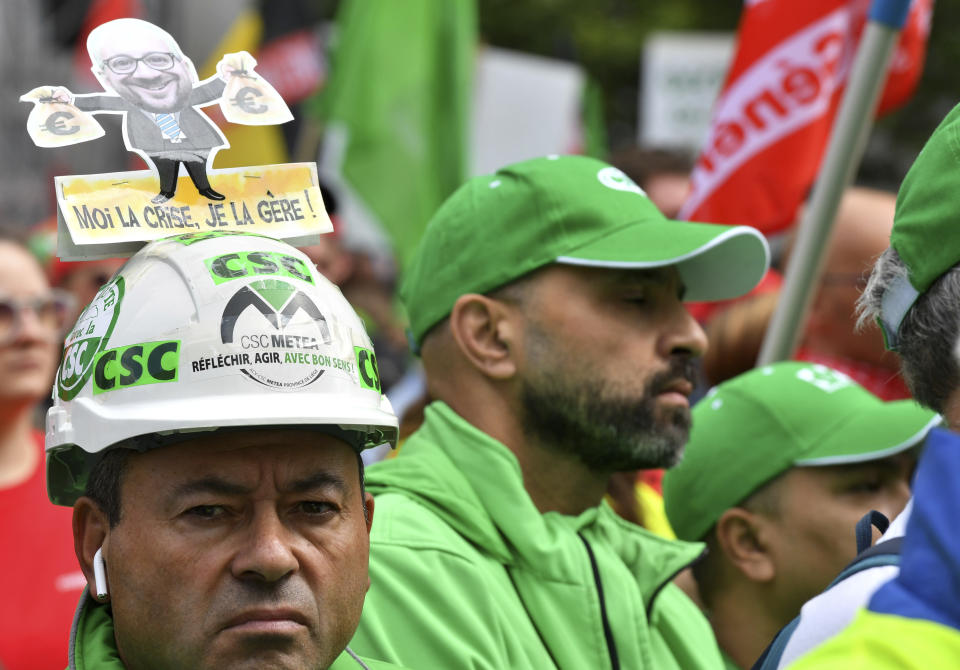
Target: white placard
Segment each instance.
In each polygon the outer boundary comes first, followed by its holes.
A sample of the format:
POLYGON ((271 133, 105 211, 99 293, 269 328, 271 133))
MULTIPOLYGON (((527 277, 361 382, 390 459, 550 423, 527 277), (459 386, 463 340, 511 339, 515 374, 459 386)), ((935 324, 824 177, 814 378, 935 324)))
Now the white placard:
POLYGON ((640 122, 637 142, 645 146, 685 147, 695 151, 701 148, 709 126, 711 109, 717 97, 733 55, 734 37, 729 33, 672 32, 663 31, 652 34, 644 44, 641 66, 643 75, 639 104, 640 122))
POLYGON ((576 64, 494 48, 484 48, 478 55, 473 100, 470 151, 470 175, 490 174, 502 166, 519 161, 551 154, 567 154, 581 150, 582 137, 580 115, 585 77, 583 69, 576 64))

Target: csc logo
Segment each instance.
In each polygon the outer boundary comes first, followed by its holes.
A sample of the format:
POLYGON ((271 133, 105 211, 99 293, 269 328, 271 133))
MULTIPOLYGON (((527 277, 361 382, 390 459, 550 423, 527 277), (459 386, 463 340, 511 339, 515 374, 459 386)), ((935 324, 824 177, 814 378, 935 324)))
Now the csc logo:
POLYGON ((94 368, 94 382, 93 393, 97 394, 118 389, 141 385, 176 381, 179 359, 179 341, 164 341, 131 345, 103 351, 98 355, 94 368))
POLYGON ((83 357, 88 347, 89 341, 82 341, 79 346, 70 347, 66 350, 61 370, 61 380, 67 380, 75 374, 80 374, 83 368, 83 357))
POLYGON ((295 278, 313 284, 314 281, 309 268, 303 260, 297 257, 277 252, 258 252, 253 251, 226 254, 208 259, 204 261, 216 285, 235 279, 250 276, 274 275, 295 278))
POLYGON ((361 385, 365 388, 381 392, 381 386, 376 357, 373 351, 362 347, 355 347, 358 371, 361 385))

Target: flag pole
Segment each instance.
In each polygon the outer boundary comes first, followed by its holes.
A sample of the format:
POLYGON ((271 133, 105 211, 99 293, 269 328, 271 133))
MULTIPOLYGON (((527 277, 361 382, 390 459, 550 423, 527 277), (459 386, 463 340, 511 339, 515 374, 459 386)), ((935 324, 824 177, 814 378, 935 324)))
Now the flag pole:
POLYGON ((893 51, 909 10, 910 0, 873 0, 868 21, 856 55, 823 163, 812 196, 798 229, 797 238, 778 303, 766 333, 756 365, 764 365, 791 357, 801 336, 822 265, 823 255, 843 192, 850 183, 861 160, 873 121, 874 113, 893 51))

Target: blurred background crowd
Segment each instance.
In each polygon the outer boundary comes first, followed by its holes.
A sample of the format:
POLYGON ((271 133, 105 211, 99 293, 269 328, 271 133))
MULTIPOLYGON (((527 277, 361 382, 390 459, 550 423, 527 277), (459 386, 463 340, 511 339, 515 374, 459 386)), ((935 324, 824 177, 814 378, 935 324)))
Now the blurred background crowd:
MULTIPOLYGON (((364 317, 375 344, 383 386, 401 417, 402 436, 420 423, 427 393, 415 358, 408 351, 403 313, 394 294, 398 279, 430 215, 463 180, 517 160, 553 153, 584 153, 608 160, 636 181, 668 217, 677 216, 691 191, 690 175, 709 130, 711 111, 735 54, 737 28, 747 4, 734 0, 591 0, 406 0, 402 3, 324 0, 5 0, 0 5, 0 221, 7 233, 0 245, 0 516, 3 525, 17 501, 3 492, 35 476, 41 463, 42 420, 64 330, 122 263, 119 259, 68 264, 56 258, 56 204, 52 177, 145 168, 123 145, 119 118, 101 116, 105 138, 55 150, 35 148, 24 128, 29 107, 17 98, 40 84, 63 84, 77 93, 98 91, 84 43, 92 27, 121 16, 141 17, 173 33, 205 79, 223 53, 247 49, 259 59, 258 72, 274 85, 294 112, 295 121, 278 127, 234 126, 216 116, 232 147, 217 153, 213 168, 316 160, 335 232, 305 251, 364 317)), ((955 65, 960 55, 953 28, 960 19, 960 0, 937 0, 933 13, 916 19, 927 43, 912 93, 876 121, 854 183, 844 195, 796 359, 825 364, 847 374, 885 401, 910 397, 876 327, 854 332, 854 306, 873 260, 887 245, 899 182, 930 132, 956 101, 955 65)), ((728 304, 690 306, 710 338, 698 394, 753 367, 780 291, 796 228, 791 223, 769 229, 774 258, 771 274, 749 296, 728 304)), ((621 516, 671 536, 660 498, 660 472, 620 474, 610 482, 610 500, 621 516)), ((75 568, 64 568, 61 585, 71 606, 84 581, 75 568)), ((802 207, 781 213, 790 223, 801 219, 802 207)))
MULTIPOLYGON (((0 101, 0 205, 4 226, 22 237, 43 266, 51 285, 70 292, 81 309, 120 261, 73 264, 56 259, 54 175, 107 172, 145 167, 122 143, 119 116, 100 116, 108 134, 99 140, 53 150, 36 150, 24 129, 28 107, 18 95, 42 83, 62 83, 77 92, 98 91, 84 43, 94 26, 120 16, 139 16, 171 31, 206 78, 222 54, 243 49, 257 55, 259 72, 276 87, 294 111, 295 121, 278 127, 235 126, 217 117, 232 146, 216 156, 214 168, 318 160, 327 207, 336 217, 336 232, 308 251, 319 267, 365 315, 377 344, 386 389, 397 385, 414 362, 407 352, 403 318, 393 295, 397 277, 431 213, 462 180, 514 161, 551 153, 585 153, 609 160, 638 182, 668 216, 676 216, 690 191, 690 171, 707 136, 711 111, 734 55, 742 3, 696 0, 656 3, 608 0, 592 3, 533 0, 518 4, 494 0, 420 1, 400 9, 329 0, 213 0, 202 3, 150 0, 11 0, 0 7, 0 62, 6 94, 0 101)), ((798 357, 834 364, 887 398, 904 397, 905 389, 893 373, 896 362, 883 354, 878 331, 853 335, 851 306, 870 260, 883 249, 892 219, 895 189, 926 136, 955 101, 951 70, 958 47, 950 28, 960 16, 960 2, 940 1, 929 27, 925 64, 921 53, 914 92, 876 122, 853 188, 844 199, 827 265, 798 357)), ((749 298, 730 306, 694 306, 695 314, 709 329, 711 350, 704 363, 706 384, 714 384, 752 366, 777 296, 794 226, 771 226, 775 270, 749 298)), ((415 418, 422 385, 408 379, 393 391, 415 418)), ((802 209, 782 214, 798 221, 802 209)), ((758 225, 763 221, 717 221, 758 225)))

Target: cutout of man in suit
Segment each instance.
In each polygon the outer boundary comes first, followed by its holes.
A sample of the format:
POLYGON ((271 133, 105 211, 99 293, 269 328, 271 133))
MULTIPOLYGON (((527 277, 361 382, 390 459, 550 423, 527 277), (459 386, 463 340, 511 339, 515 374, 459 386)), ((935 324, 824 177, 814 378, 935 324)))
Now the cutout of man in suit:
POLYGON ((92 70, 108 94, 86 94, 73 96, 66 88, 57 87, 56 96, 85 112, 124 113, 123 132, 127 148, 139 154, 156 168, 160 183, 160 193, 151 200, 155 204, 161 204, 174 197, 180 163, 184 166, 200 195, 212 200, 223 200, 224 196, 212 188, 207 175, 207 166, 216 150, 229 145, 218 126, 197 108, 219 100, 232 73, 224 64, 228 54, 217 65, 218 75, 199 83, 195 67, 170 34, 158 27, 142 20, 125 18, 108 22, 95 28, 88 37, 87 48, 93 64, 92 70))

